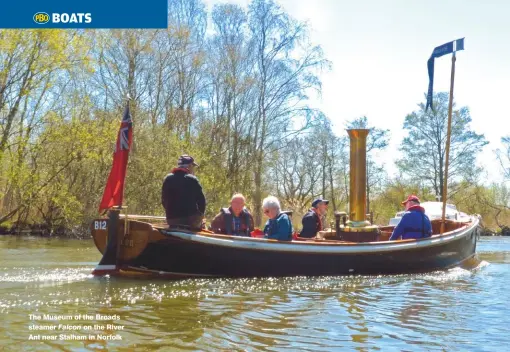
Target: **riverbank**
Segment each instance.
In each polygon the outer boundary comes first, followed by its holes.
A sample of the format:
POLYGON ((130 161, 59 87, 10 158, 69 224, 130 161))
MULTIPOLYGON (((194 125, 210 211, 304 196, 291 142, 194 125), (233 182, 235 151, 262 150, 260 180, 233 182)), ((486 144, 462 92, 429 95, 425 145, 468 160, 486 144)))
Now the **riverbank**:
POLYGON ((57 227, 53 227, 43 224, 26 224, 20 225, 14 224, 16 225, 6 226, 0 225, 0 235, 6 235, 23 236, 28 235, 32 236, 47 237, 72 238, 77 239, 90 239, 91 237, 90 229, 86 225, 70 227, 65 227, 61 226, 57 227))

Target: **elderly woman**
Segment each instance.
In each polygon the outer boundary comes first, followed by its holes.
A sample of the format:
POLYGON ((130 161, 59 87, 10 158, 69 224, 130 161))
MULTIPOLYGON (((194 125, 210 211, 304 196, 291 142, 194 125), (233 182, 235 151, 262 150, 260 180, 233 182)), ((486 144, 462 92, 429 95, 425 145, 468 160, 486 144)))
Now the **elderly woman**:
POLYGON ((265 237, 270 239, 274 239, 282 241, 292 241, 292 225, 290 220, 287 214, 281 212, 280 204, 277 198, 273 196, 269 196, 263 200, 263 205, 262 205, 264 214, 269 218, 265 226, 264 231, 265 237))

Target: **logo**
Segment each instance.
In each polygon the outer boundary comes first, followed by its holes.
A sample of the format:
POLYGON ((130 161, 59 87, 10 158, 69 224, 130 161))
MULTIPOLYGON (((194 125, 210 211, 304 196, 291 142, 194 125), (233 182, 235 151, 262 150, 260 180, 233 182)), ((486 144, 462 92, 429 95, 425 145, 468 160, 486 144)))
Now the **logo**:
POLYGON ((63 24, 72 23, 90 23, 92 22, 92 18, 90 13, 52 13, 52 23, 65 23, 63 24))
POLYGON ((49 22, 50 18, 50 17, 47 13, 43 12, 37 12, 33 17, 34 22, 38 24, 45 24, 49 22))

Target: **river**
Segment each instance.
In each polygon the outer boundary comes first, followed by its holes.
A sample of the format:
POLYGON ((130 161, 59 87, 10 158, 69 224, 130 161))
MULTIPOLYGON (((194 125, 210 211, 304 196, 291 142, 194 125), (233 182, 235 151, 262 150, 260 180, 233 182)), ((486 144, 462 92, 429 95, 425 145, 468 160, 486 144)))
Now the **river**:
POLYGON ((0 236, 0 351, 153 351, 196 350, 205 351, 228 350, 302 350, 325 351, 339 350, 424 351, 510 351, 510 237, 481 238, 477 251, 481 264, 470 270, 455 268, 448 271, 417 275, 264 279, 228 279, 188 280, 173 282, 156 280, 96 278, 89 275, 101 256, 91 241, 0 236))

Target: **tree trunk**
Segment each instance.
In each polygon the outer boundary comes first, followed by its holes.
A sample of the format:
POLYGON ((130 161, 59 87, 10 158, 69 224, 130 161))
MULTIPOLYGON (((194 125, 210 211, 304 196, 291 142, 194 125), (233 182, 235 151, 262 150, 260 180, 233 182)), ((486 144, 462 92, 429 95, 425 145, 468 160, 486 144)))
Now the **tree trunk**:
POLYGON ((262 170, 263 156, 262 152, 259 152, 256 160, 254 180, 255 187, 253 195, 253 205, 254 209, 251 210, 254 212, 254 221, 256 225, 260 226, 262 222, 262 213, 261 209, 262 205, 262 170))
POLYGON ((334 190, 333 171, 333 158, 330 158, 329 163, 329 171, 330 191, 330 196, 333 207, 333 212, 336 212, 337 209, 336 204, 334 190))

